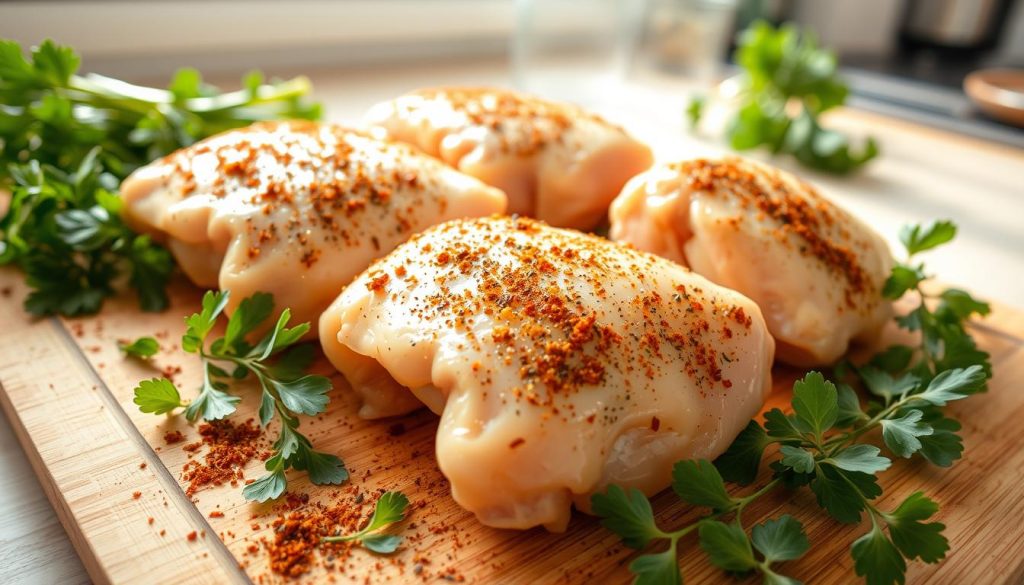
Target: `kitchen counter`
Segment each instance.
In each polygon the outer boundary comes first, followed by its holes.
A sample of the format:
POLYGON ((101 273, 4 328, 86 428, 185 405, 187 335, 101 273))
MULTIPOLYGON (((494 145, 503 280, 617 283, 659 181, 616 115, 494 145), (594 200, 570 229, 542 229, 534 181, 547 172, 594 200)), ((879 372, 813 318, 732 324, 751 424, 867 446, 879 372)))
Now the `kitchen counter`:
MULTIPOLYGON (((771 162, 799 174, 879 230, 898 251, 896 235, 902 223, 952 217, 962 228, 955 244, 927 257, 929 269, 945 281, 966 287, 982 296, 1024 308, 1024 227, 1024 151, 919 126, 857 110, 843 110, 830 116, 829 123, 858 135, 873 134, 881 143, 882 155, 858 175, 844 179, 805 171, 786 158, 771 162)), ((0 427, 0 519, 0 572, 5 583, 83 583, 89 581, 6 422, 0 427)), ((683 113, 689 88, 683 84, 665 84, 656 88, 620 84, 616 90, 592 96, 577 92, 580 86, 567 79, 548 92, 577 99, 632 130, 640 138, 652 144, 661 159, 719 155, 727 152, 718 140, 686 132, 683 113)), ((509 84, 510 74, 502 63, 464 63, 441 66, 312 73, 311 77, 330 120, 353 121, 372 103, 421 86, 449 84, 509 84)), ((711 111, 708 127, 720 126, 723 118, 711 111)))

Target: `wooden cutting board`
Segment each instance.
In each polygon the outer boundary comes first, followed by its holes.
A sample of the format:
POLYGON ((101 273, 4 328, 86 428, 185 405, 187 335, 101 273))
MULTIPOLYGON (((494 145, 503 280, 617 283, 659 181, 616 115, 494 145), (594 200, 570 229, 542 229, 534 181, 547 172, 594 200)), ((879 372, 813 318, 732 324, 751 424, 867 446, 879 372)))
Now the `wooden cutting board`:
MULTIPOLYGON (((25 291, 18 273, 0 269, 0 400, 51 501, 93 580, 98 583, 272 583, 289 581, 269 571, 269 556, 260 541, 273 538, 274 506, 246 503, 237 486, 204 486, 190 498, 184 493, 183 467, 189 459, 185 446, 198 440, 198 432, 181 417, 141 414, 131 400, 137 381, 158 375, 157 368, 181 366, 174 379, 187 397, 198 384, 198 361, 178 350, 183 316, 198 309, 200 292, 182 282, 172 287, 172 307, 163 314, 143 314, 126 298, 109 301, 100 317, 31 320, 20 307, 25 291), (153 366, 119 356, 116 340, 157 334, 163 347, 153 366), (163 436, 181 430, 187 440, 168 445, 163 436)), ((577 513, 566 534, 484 528, 452 501, 432 455, 436 417, 425 411, 393 420, 366 422, 355 416, 356 404, 343 379, 335 375, 331 405, 324 415, 301 423, 316 447, 343 457, 353 478, 341 488, 311 486, 301 474, 289 480, 291 490, 328 502, 346 501, 381 488, 404 491, 413 503, 400 532, 408 537, 399 552, 385 559, 359 549, 329 572, 319 561, 300 581, 417 583, 449 580, 486 583, 628 583, 627 564, 637 553, 623 547, 592 518, 577 513)), ((901 460, 881 475, 886 492, 880 504, 888 508, 913 491, 922 489, 942 504, 938 519, 946 524, 953 551, 941 565, 911 564, 909 583, 1020 583, 1024 578, 1024 499, 1019 495, 1024 476, 1024 397, 1017 381, 1024 379, 1024 313, 998 306, 985 321, 973 326, 983 348, 992 353, 995 374, 988 395, 956 403, 951 407, 964 426, 965 458, 947 471, 901 460)), ((815 510, 812 494, 778 492, 747 509, 747 522, 790 511, 804 523, 814 547, 803 559, 784 565, 785 572, 810 583, 856 583, 848 546, 867 526, 841 526, 815 510)), ((683 542, 681 562, 687 583, 719 583, 724 574, 708 564, 692 539, 683 542)), ((653 499, 662 526, 673 527, 697 515, 668 492, 653 499)), ((779 369, 770 406, 788 403, 787 391, 797 372, 779 369)), ((254 416, 255 395, 244 391, 236 422, 254 416)), ((248 479, 262 475, 261 462, 254 458, 244 470, 248 479)), ((330 372, 322 359, 318 369, 330 372)))

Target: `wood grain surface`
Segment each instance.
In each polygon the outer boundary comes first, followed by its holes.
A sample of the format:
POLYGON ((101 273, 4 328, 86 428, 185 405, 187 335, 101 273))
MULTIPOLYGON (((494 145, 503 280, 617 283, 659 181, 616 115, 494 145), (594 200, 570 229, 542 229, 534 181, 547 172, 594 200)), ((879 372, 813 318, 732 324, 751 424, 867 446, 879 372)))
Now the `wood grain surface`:
MULTIPOLYGON (((98 583, 214 583, 287 581, 270 572, 262 540, 273 538, 274 506, 245 503, 237 486, 206 486, 190 498, 184 495, 182 469, 189 457, 183 447, 199 435, 182 417, 141 414, 132 402, 132 387, 164 366, 181 366, 176 382, 187 397, 198 385, 198 361, 178 349, 183 316, 197 309, 200 292, 184 283, 172 288, 173 307, 161 314, 140 314, 129 297, 109 302, 99 318, 30 320, 20 306, 24 290, 18 274, 0 269, 0 372, 0 401, 92 579, 98 583), (153 364, 122 358, 115 341, 158 333, 162 347, 153 364), (178 429, 188 437, 186 442, 167 445, 163 435, 178 429), (185 536, 194 530, 202 535, 191 541, 185 536)), ((324 415, 303 422, 303 430, 320 449, 339 454, 352 472, 352 481, 341 487, 312 487, 301 473, 290 476, 290 490, 327 502, 349 501, 355 493, 398 488, 412 499, 411 513, 400 529, 407 539, 398 553, 384 560, 359 549, 330 572, 319 563, 299 581, 370 582, 435 582, 444 576, 478 583, 618 583, 630 580, 626 566, 636 553, 623 547, 592 518, 577 513, 565 534, 549 534, 540 529, 519 532, 486 528, 452 502, 432 454, 436 417, 424 411, 396 419, 370 422, 357 419, 355 399, 337 374, 330 407, 324 415)), ((924 490, 942 504, 938 519, 946 524, 953 551, 941 565, 911 564, 908 583, 1020 583, 1024 578, 1024 502, 1017 490, 1024 479, 1024 395, 1015 385, 1024 375, 1024 313, 997 306, 991 316, 973 327, 983 348, 992 353, 995 374, 989 394, 950 406, 964 425, 965 458, 948 471, 900 460, 880 477, 887 491, 879 504, 889 508, 913 491, 924 490)), ((786 511, 802 520, 815 547, 801 560, 784 565, 787 572, 809 583, 855 583, 848 546, 867 526, 841 526, 817 511, 811 493, 779 491, 749 507, 744 518, 749 522, 786 511)), ((682 542, 681 564, 688 583, 721 583, 724 574, 708 564, 692 539, 682 542)), ((659 521, 668 528, 697 515, 668 492, 653 498, 659 521)), ((779 368, 770 407, 788 402, 786 392, 797 372, 779 368)), ((240 389, 243 401, 234 420, 254 417, 255 395, 240 389)), ((249 479, 261 475, 260 462, 254 459, 244 471, 249 479)), ((317 369, 330 373, 322 359, 317 369)))

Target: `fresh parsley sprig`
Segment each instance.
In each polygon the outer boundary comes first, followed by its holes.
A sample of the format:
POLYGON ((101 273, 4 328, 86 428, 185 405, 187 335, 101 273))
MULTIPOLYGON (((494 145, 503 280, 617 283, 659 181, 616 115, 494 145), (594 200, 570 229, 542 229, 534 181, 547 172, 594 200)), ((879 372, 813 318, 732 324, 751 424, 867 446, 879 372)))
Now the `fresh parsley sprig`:
POLYGON ((98 312, 104 299, 115 293, 123 276, 137 292, 142 310, 157 311, 167 307, 166 285, 174 265, 169 253, 146 236, 133 233, 119 218, 121 201, 116 194, 119 183, 136 168, 207 136, 262 120, 281 118, 320 118, 320 107, 305 100, 312 86, 305 77, 266 85, 259 72, 248 75, 240 91, 224 93, 205 83, 194 69, 181 69, 166 90, 139 86, 95 74, 77 75, 80 60, 73 50, 48 40, 33 48, 27 60, 17 42, 0 39, 0 190, 12 193, 7 211, 0 214, 0 264, 14 264, 24 271, 32 292, 25 302, 26 310, 37 315, 52 314, 77 315, 98 312))
POLYGON ((255 377, 261 392, 259 412, 260 425, 266 427, 277 415, 281 421, 279 436, 273 444, 274 454, 265 464, 268 474, 243 488, 244 498, 261 502, 279 497, 287 487, 286 469, 293 468, 307 473, 314 484, 340 484, 349 477, 344 463, 336 456, 314 450, 309 439, 299 432, 299 415, 315 415, 323 412, 329 400, 330 381, 326 376, 304 374, 314 358, 314 351, 308 344, 296 345, 309 329, 308 322, 289 328, 290 310, 284 309, 270 330, 253 345, 247 339, 248 335, 267 323, 274 313, 273 296, 266 293, 257 293, 242 300, 227 321, 223 337, 208 340, 228 302, 229 292, 208 291, 203 298, 201 311, 185 318, 186 331, 182 339, 182 349, 199 356, 202 364, 203 378, 198 396, 189 402, 183 402, 176 387, 167 378, 142 381, 135 389, 135 402, 143 412, 163 414, 182 407, 188 421, 221 419, 234 413, 241 398, 229 393, 229 381, 255 377))
POLYGON ((924 266, 910 264, 910 257, 950 241, 957 231, 951 222, 937 222, 929 226, 910 226, 900 233, 909 260, 894 267, 884 294, 893 300, 911 292, 921 301, 917 307, 896 319, 901 326, 920 333, 920 346, 892 346, 858 367, 847 362, 837 368, 838 379, 849 379, 867 392, 871 398, 864 406, 851 384, 831 382, 818 372, 810 372, 795 383, 789 413, 777 408, 765 413, 763 424, 752 420, 723 455, 713 463, 701 460, 677 462, 673 471, 673 490, 685 503, 710 509, 707 515, 669 532, 657 525, 650 503, 640 491, 612 486, 592 497, 592 507, 605 526, 620 536, 626 545, 641 550, 653 542, 668 541, 665 551, 637 557, 629 566, 639 584, 648 585, 682 583, 676 554, 681 540, 694 531, 711 564, 731 572, 757 571, 768 584, 791 584, 799 582, 780 573, 774 564, 801 557, 810 547, 801 523, 788 514, 748 528, 741 515, 751 502, 777 489, 810 489, 823 511, 840 523, 857 524, 867 515, 871 528, 850 545, 855 571, 870 585, 903 584, 908 561, 939 562, 949 550, 941 522, 928 521, 937 513, 939 504, 917 491, 889 511, 874 503, 884 492, 877 475, 892 466, 891 456, 907 458, 917 455, 940 467, 949 466, 963 454, 959 423, 942 412, 947 404, 982 392, 991 373, 987 354, 978 350, 965 325, 970 316, 988 313, 989 306, 953 288, 933 296, 926 294, 924 266), (766 451, 772 446, 771 477, 746 496, 734 496, 726 489, 725 481, 744 486, 755 483, 766 451))
POLYGON ((325 543, 334 543, 352 541, 360 543, 363 547, 380 554, 388 554, 394 552, 401 543, 402 539, 400 535, 381 534, 379 531, 388 526, 404 519, 409 500, 403 493, 389 491, 382 494, 377 501, 373 513, 365 526, 354 534, 325 537, 321 541, 325 543))
MULTIPOLYGON (((811 33, 802 33, 790 24, 777 28, 764 21, 757 21, 739 35, 735 60, 743 70, 737 80, 741 86, 738 112, 727 130, 730 146, 738 151, 766 147, 774 153, 790 154, 807 167, 843 175, 857 169, 879 154, 878 145, 871 137, 861 149, 854 149, 844 134, 822 127, 820 120, 821 114, 844 103, 849 89, 838 76, 836 57, 832 52, 819 47, 816 39, 811 33), (791 115, 794 105, 798 113, 791 115)), ((686 111, 691 127, 696 126, 702 116, 705 97, 694 97, 686 111)))

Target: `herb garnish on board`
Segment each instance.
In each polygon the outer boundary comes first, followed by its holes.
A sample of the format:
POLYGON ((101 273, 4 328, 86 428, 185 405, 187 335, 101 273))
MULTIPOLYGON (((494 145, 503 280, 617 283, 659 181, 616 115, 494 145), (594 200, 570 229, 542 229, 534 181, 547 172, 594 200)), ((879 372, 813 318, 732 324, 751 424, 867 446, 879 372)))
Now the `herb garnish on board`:
POLYGON ((274 455, 264 464, 268 473, 243 489, 244 498, 261 502, 279 497, 287 487, 286 470, 290 468, 307 472, 313 484, 340 484, 350 476, 343 463, 337 456, 314 450, 308 438, 299 431, 299 415, 313 416, 325 412, 331 381, 325 376, 305 374, 315 355, 311 344, 297 344, 310 327, 308 322, 289 328, 290 310, 284 309, 272 327, 253 345, 246 338, 275 314, 272 295, 261 292, 242 300, 227 321, 224 336, 208 342, 209 337, 228 301, 228 292, 208 291, 203 298, 201 311, 186 318, 186 329, 181 346, 184 351, 198 355, 202 362, 203 376, 198 397, 184 402, 174 383, 165 378, 144 379, 136 388, 134 401, 143 413, 166 414, 182 407, 188 420, 218 420, 233 414, 241 398, 228 392, 230 381, 255 377, 260 389, 259 421, 264 428, 277 416, 281 422, 279 436, 273 445, 274 455))

